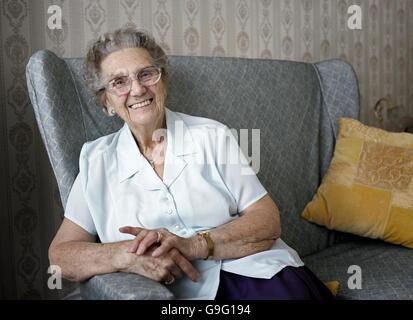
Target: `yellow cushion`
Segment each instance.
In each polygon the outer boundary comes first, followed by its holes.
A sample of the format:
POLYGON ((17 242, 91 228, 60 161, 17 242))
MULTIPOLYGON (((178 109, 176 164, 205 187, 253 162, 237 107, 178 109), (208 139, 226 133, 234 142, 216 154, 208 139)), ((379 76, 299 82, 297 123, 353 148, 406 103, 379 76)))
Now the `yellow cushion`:
POLYGON ((369 127, 353 119, 341 118, 339 122, 340 130, 331 164, 322 183, 313 199, 305 208, 302 215, 305 219, 331 229, 355 234, 366 237, 378 239, 413 248, 413 135, 408 133, 391 133, 377 128, 369 127))
POLYGON ((324 282, 324 285, 329 289, 331 293, 335 296, 337 295, 338 288, 339 286, 339 282, 337 281, 327 281, 329 282, 324 282))

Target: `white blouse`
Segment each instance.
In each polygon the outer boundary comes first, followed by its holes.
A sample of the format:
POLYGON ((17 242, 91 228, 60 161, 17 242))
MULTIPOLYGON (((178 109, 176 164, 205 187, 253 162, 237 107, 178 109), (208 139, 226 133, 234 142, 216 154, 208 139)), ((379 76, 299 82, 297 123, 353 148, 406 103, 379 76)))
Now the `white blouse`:
MULTIPOLYGON (((65 210, 65 217, 78 225, 91 234, 97 234, 103 243, 107 243, 134 239, 131 235, 120 233, 119 228, 123 226, 136 226, 149 229, 164 228, 181 237, 189 237, 201 231, 212 229, 239 217, 243 210, 267 194, 267 193, 243 155, 237 141, 227 126, 214 120, 174 112, 166 108, 166 129, 167 146, 165 155, 163 181, 140 152, 127 123, 119 131, 90 142, 85 143, 81 151, 79 165, 80 171, 72 187, 65 210)), ((178 299, 214 299, 218 288, 221 269, 230 272, 246 276, 269 279, 286 266, 300 266, 304 265, 297 253, 279 238, 271 249, 242 258, 218 261, 210 260, 197 260, 192 263, 201 274, 201 280, 195 284, 188 277, 184 277, 169 286, 178 299)))

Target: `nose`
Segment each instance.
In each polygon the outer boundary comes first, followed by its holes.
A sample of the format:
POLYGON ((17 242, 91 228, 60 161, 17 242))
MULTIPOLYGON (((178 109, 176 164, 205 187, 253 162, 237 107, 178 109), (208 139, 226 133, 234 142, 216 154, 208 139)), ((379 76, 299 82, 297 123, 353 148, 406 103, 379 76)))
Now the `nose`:
POLYGON ((133 79, 131 85, 130 95, 135 96, 141 96, 146 93, 146 89, 147 90, 145 86, 140 85, 138 80, 137 79, 133 79))

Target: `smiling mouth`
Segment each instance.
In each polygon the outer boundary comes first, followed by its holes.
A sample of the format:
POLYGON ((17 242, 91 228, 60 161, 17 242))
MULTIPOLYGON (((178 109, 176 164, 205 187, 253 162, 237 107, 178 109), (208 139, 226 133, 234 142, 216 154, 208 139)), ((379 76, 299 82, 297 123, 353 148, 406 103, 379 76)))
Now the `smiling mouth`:
POLYGON ((133 104, 127 107, 132 109, 134 110, 145 107, 146 106, 147 106, 152 103, 153 99, 154 98, 150 98, 150 99, 145 100, 141 102, 133 104))

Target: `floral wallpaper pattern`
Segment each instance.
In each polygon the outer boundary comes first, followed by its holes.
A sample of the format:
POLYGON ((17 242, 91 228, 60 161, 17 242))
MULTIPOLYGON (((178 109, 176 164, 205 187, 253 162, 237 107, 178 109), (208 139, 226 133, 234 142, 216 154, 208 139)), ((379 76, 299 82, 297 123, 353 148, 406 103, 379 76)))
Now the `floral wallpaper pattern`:
POLYGON ((47 286, 47 248, 62 219, 63 214, 55 181, 36 124, 26 89, 25 66, 31 54, 45 47, 63 57, 75 57, 84 56, 88 44, 101 33, 125 25, 135 26, 150 31, 169 54, 181 55, 228 56, 236 57, 314 61, 332 58, 345 59, 353 65, 358 75, 362 102, 361 120, 366 124, 381 126, 374 114, 374 103, 385 96, 399 106, 399 116, 413 114, 413 0, 166 0, 0 0, 0 162, 0 196, 1 204, 0 227, 0 247, 2 254, 0 259, 1 285, 0 297, 26 299, 62 297, 63 292, 49 290, 47 286), (362 30, 350 30, 347 25, 349 17, 347 10, 353 3, 362 7, 362 30), (62 28, 51 30, 46 26, 50 15, 46 10, 52 5, 58 5, 62 10, 62 28))

